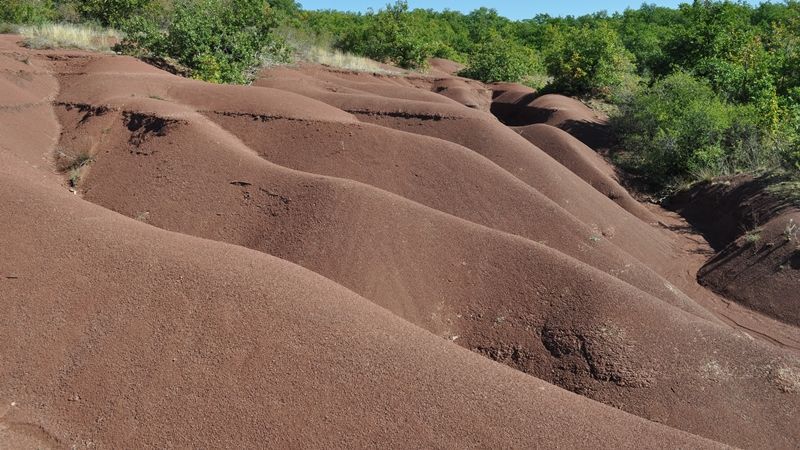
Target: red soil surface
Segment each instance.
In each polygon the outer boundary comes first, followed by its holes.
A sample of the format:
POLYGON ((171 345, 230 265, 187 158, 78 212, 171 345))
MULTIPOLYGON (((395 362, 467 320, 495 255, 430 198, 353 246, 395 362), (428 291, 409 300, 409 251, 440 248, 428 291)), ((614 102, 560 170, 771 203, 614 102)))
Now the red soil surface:
POLYGON ((311 66, 267 70, 253 86, 218 86, 177 77, 130 58, 77 52, 26 50, 10 36, 1 37, 0 174, 0 244, 0 295, 6 319, 0 344, 0 437, 17 446, 363 446, 379 444, 449 447, 576 447, 591 442, 608 447, 796 447, 800 435, 800 367, 798 330, 758 319, 750 332, 712 307, 719 298, 696 283, 694 262, 681 235, 641 218, 663 215, 608 197, 616 186, 608 167, 564 133, 538 133, 536 146, 468 100, 485 95, 490 88, 460 78, 358 74, 311 66))
POLYGON ((450 60, 439 58, 431 58, 429 61, 430 71, 432 75, 437 76, 450 76, 455 75, 465 67, 464 65, 450 60))
POLYGON ((518 85, 505 83, 493 86, 493 102, 491 108, 492 112, 505 124, 511 126, 523 126, 538 123, 548 124, 566 131, 593 149, 599 150, 608 148, 610 141, 610 134, 606 124, 607 117, 589 108, 578 100, 558 95, 551 94, 538 96, 535 91, 527 87, 518 85))
POLYGON ((556 127, 541 123, 515 128, 520 134, 577 175, 596 189, 632 214, 644 221, 651 223, 658 221, 654 215, 628 193, 619 183, 613 166, 596 152, 568 133, 556 127))
POLYGON ((699 272, 699 281, 730 299, 793 325, 800 326, 800 206, 783 196, 769 192, 767 188, 772 183, 764 179, 754 179, 749 176, 735 176, 698 184, 670 199, 669 206, 678 211, 708 237, 717 252, 699 272))

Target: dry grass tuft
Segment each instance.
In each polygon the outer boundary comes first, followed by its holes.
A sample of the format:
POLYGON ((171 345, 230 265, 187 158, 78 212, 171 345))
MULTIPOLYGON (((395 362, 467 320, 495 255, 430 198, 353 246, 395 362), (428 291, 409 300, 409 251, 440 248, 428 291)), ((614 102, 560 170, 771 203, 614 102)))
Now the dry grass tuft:
POLYGON ((713 381, 718 382, 730 380, 733 376, 733 372, 726 366, 721 365, 717 360, 708 360, 703 366, 700 371, 704 378, 713 381))
POLYGON ((19 28, 19 32, 24 38, 23 44, 27 47, 37 49, 45 49, 68 48, 95 51, 111 51, 111 47, 121 39, 120 33, 112 29, 103 29, 84 25, 66 24, 41 24, 43 25, 23 26, 19 28))
POLYGON ((392 73, 383 68, 376 62, 370 59, 339 51, 340 50, 332 50, 315 46, 304 52, 302 56, 306 61, 342 69, 365 72, 388 73, 392 73))
POLYGON ((0 34, 18 34, 19 32, 19 26, 14 24, 4 22, 0 22, 0 34))
POLYGON ((781 367, 775 373, 775 379, 780 388, 785 392, 793 393, 800 392, 800 372, 794 369, 787 367, 781 367))
POLYGON ((83 152, 76 154, 68 154, 58 149, 55 156, 55 164, 58 171, 67 175, 70 189, 76 189, 85 174, 87 167, 94 161, 94 157, 87 152, 83 152))
POLYGON ((358 56, 335 49, 330 38, 289 26, 278 27, 277 34, 283 38, 288 46, 292 50, 294 62, 305 62, 314 63, 345 70, 389 74, 400 74, 404 72, 388 70, 384 68, 377 62, 368 58, 358 56))

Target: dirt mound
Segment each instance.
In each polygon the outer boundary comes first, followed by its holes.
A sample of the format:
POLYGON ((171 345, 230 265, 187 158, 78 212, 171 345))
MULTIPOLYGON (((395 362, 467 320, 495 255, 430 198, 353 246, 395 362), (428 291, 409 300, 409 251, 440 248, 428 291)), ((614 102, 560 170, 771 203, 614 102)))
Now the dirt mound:
POLYGON ((529 107, 530 102, 538 97, 537 91, 529 87, 515 83, 496 83, 489 85, 492 90, 492 99, 491 112, 504 123, 511 126, 522 126, 534 123, 541 123, 545 122, 547 118, 547 114, 541 114, 537 111, 529 107))
POLYGON ((728 298, 791 324, 800 326, 800 262, 800 239, 798 235, 797 228, 800 223, 800 209, 792 212, 779 215, 740 237, 720 252, 703 267, 699 273, 699 281, 728 298))
POLYGON ((666 206, 678 212, 702 232, 718 253, 701 269, 698 275, 701 282, 730 299, 794 325, 800 325, 800 233, 800 208, 782 195, 770 192, 768 187, 777 183, 774 179, 754 179, 748 176, 736 176, 700 183, 669 199, 666 206))
POLYGON ((306 123, 301 127, 296 120, 253 121, 248 118, 210 113, 208 117, 239 138, 262 157, 279 165, 303 171, 356 180, 402 196, 443 212, 489 227, 515 234, 551 247, 615 276, 670 303, 684 306, 692 301, 665 287, 666 281, 605 239, 601 239, 595 230, 579 221, 549 199, 510 175, 486 159, 463 147, 449 142, 368 124, 351 125, 326 122, 306 123))
POLYGON ((487 112, 490 110, 491 98, 491 91, 484 87, 473 81, 460 78, 447 78, 443 79, 438 79, 433 82, 432 89, 434 92, 454 100, 465 106, 487 112))
POLYGON ((579 176, 593 187, 611 199, 632 214, 649 223, 655 222, 656 218, 627 192, 618 182, 614 168, 604 159, 593 150, 568 133, 558 128, 545 124, 535 124, 522 127, 517 127, 515 131, 579 176))
POLYGON ((500 85, 494 95, 491 110, 504 124, 511 126, 524 126, 537 123, 544 123, 564 130, 595 150, 603 150, 609 147, 611 140, 611 134, 608 128, 606 116, 594 111, 576 99, 554 94, 539 95, 531 89, 512 85, 500 85))
MULTIPOLYGON (((383 99, 405 101, 415 101, 438 104, 450 104, 457 105, 458 103, 427 89, 418 89, 419 82, 427 86, 431 86, 433 79, 417 76, 402 76, 387 74, 376 74, 338 70, 319 66, 303 66, 301 67, 278 67, 264 73, 261 77, 273 81, 279 89, 284 90, 278 83, 296 84, 298 88, 317 91, 322 94, 326 93, 356 96, 367 96, 376 100, 383 99)), ((387 105, 393 104, 390 100, 387 105)))
POLYGON ((451 76, 455 75, 465 67, 463 64, 451 60, 440 58, 431 58, 429 61, 430 71, 433 76, 451 76))
POLYGON ((0 157, 0 206, 16 213, 0 217, 0 245, 9 252, 0 267, 10 325, 0 332, 0 342, 9 349, 0 355, 0 401, 13 406, 0 417, 0 432, 61 445, 255 445, 259 443, 360 446, 376 441, 431 446, 575 446, 594 438, 609 446, 705 446, 715 444, 686 433, 747 447, 791 447, 799 438, 798 354, 730 328, 673 284, 669 272, 681 261, 674 236, 630 214, 556 160, 488 115, 430 91, 430 80, 338 73, 317 68, 275 70, 250 87, 214 86, 152 70, 129 58, 83 54, 52 60, 47 52, 32 52, 39 65, 57 75, 58 95, 50 105, 58 120, 47 133, 61 132, 58 147, 48 147, 62 173, 24 161, 26 152, 3 148, 0 157))

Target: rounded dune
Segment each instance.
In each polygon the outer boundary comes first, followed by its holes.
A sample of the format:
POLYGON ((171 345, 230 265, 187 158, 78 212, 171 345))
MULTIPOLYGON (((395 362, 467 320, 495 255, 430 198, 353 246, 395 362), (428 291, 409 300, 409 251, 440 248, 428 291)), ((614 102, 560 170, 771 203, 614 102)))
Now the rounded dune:
POLYGON ((600 192, 608 197, 632 214, 649 223, 653 223, 658 220, 644 207, 633 198, 617 181, 613 167, 596 152, 565 131, 547 124, 534 124, 516 128, 519 134, 544 151, 600 192))

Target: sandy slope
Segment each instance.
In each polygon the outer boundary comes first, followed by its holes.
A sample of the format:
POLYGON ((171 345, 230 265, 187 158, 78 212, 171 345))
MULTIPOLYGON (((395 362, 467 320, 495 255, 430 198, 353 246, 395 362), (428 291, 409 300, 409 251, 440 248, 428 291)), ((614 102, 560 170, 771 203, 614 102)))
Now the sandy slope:
POLYGON ((0 398, 3 406, 1 422, 13 445, 32 438, 54 446, 259 446, 268 442, 278 445, 366 445, 377 442, 460 447, 490 445, 579 445, 592 436, 614 446, 639 446, 662 442, 674 445, 708 445, 692 437, 600 405, 494 363, 420 330, 326 279, 278 259, 237 247, 161 231, 90 204, 51 183, 39 181, 39 172, 10 154, 2 155, 2 209, 16 214, 2 216, 4 310, 9 321, 0 334, 3 343, 0 398), (575 433, 552 433, 553 428, 571 428, 575 433))
POLYGON ((795 326, 800 325, 800 275, 800 208, 784 196, 770 193, 765 180, 740 175, 698 184, 670 199, 669 207, 678 210, 709 239, 716 253, 698 273, 701 282, 730 299, 795 326))
POLYGON ((362 93, 349 93, 331 92, 314 83, 296 83, 289 74, 270 74, 259 80, 255 84, 300 93, 354 113, 363 121, 446 140, 459 144, 483 156, 556 203, 578 219, 592 227, 636 258, 652 267, 658 267, 661 258, 654 256, 669 252, 670 239, 651 227, 644 226, 638 218, 621 210, 613 201, 595 190, 587 189, 585 181, 519 135, 486 113, 463 107, 408 100, 400 102, 362 93))
POLYGON ((619 184, 612 166, 593 150, 568 133, 556 127, 543 123, 539 123, 516 128, 521 135, 576 174, 593 187, 629 212, 647 223, 655 223, 658 219, 636 200, 619 184))
MULTIPOLYGON (((216 86, 178 78, 128 58, 68 52, 28 52, 6 37, 0 42, 6 74, 3 129, 17 145, 0 148, 2 209, 13 213, 2 216, 0 283, 11 324, 0 335, 8 350, 0 355, 0 401, 9 406, 0 410, 0 436, 59 445, 201 445, 256 446, 261 443, 358 446, 389 442, 431 446, 575 446, 594 441, 610 447, 708 446, 699 436, 738 446, 792 447, 797 443, 800 363, 795 352, 753 338, 719 321, 688 288, 690 281, 669 276, 681 253, 676 237, 639 219, 581 178, 580 171, 563 164, 477 108, 433 92, 442 81, 342 73, 318 68, 282 69, 266 73, 257 87, 216 86), (64 164, 84 152, 93 159, 78 170, 73 194, 47 158, 64 164), (36 75, 48 94, 21 81, 36 75)), ((479 99, 481 89, 456 81, 447 84, 479 99)))
POLYGON ((606 124, 607 116, 592 110, 578 100, 558 95, 551 94, 538 96, 534 91, 527 87, 513 84, 500 84, 493 86, 493 101, 490 109, 502 122, 510 126, 524 126, 537 123, 544 123, 561 129, 568 132, 588 146, 596 150, 608 148, 610 136, 606 124))

